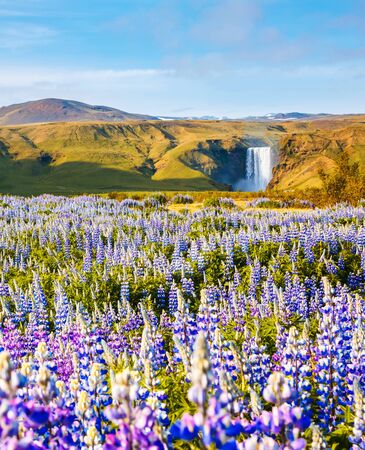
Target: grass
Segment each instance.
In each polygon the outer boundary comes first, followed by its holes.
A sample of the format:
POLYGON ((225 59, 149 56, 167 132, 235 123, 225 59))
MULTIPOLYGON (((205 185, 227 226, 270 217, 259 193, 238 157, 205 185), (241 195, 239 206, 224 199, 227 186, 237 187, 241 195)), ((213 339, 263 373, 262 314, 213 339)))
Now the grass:
POLYGON ((82 193, 99 193, 117 190, 213 190, 222 188, 222 184, 216 183, 201 171, 193 169, 183 162, 184 155, 197 148, 199 143, 212 139, 230 142, 245 134, 246 125, 242 123, 208 122, 181 122, 105 123, 59 123, 22 126, 0 127, 0 191, 5 193, 24 194, 39 194, 45 192, 69 194, 82 193), (40 161, 42 154, 48 158, 48 164, 40 161))
POLYGON ((355 159, 365 166, 365 126, 363 117, 344 117, 311 122, 282 122, 279 128, 270 123, 202 121, 95 123, 53 123, 22 126, 0 126, 0 192, 16 194, 35 195, 46 192, 58 194, 103 193, 114 191, 213 191, 224 190, 227 186, 214 179, 214 173, 225 173, 227 161, 236 164, 230 156, 239 143, 239 151, 258 142, 266 143, 280 150, 279 165, 274 174, 273 185, 280 189, 308 188, 319 185, 318 169, 322 167, 331 170, 335 156, 344 148, 355 159), (220 152, 212 151, 212 147, 219 148, 220 152))

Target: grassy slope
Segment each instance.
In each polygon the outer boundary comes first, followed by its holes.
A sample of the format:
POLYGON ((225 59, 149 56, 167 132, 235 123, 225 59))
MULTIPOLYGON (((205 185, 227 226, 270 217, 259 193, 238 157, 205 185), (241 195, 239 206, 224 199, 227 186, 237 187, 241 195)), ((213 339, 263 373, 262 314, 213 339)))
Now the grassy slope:
POLYGON ((193 122, 189 121, 124 123, 58 123, 0 127, 0 192, 20 194, 39 194, 45 192, 69 194, 87 192, 166 190, 209 190, 223 188, 208 176, 212 168, 225 170, 220 156, 211 151, 213 142, 228 153, 239 142, 246 146, 258 139, 280 148, 280 162, 274 173, 273 185, 282 188, 306 187, 318 184, 318 171, 319 167, 332 168, 337 154, 344 149, 355 159, 365 166, 365 119, 359 116, 308 122, 301 121, 276 124, 245 122, 193 122))
POLYGON ((363 116, 357 116, 340 119, 327 119, 310 122, 298 122, 285 124, 287 133, 281 140, 280 145, 279 164, 274 170, 274 174, 271 185, 283 189, 304 188, 317 186, 321 184, 318 174, 319 169, 322 168, 327 171, 331 171, 335 165, 335 160, 342 151, 347 151, 353 161, 359 161, 362 167, 365 168, 365 121, 363 116))
MULTIPOLYGON (((220 188, 207 176, 183 163, 183 157, 195 150, 199 143, 212 139, 230 140, 240 138, 246 131, 250 134, 257 133, 254 126, 242 123, 206 122, 145 122, 141 123, 60 123, 20 126, 0 127, 0 192, 38 194, 44 192, 60 193, 103 192, 114 190, 150 190, 154 189, 169 190, 206 190, 220 188)), ((267 126, 258 125, 260 129, 267 126)))

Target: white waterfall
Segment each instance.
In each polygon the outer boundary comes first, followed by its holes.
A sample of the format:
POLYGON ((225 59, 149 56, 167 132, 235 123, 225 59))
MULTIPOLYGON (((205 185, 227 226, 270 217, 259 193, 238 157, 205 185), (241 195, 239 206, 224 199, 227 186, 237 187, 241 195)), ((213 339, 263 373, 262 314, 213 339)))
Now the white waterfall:
POLYGON ((243 178, 238 181, 234 186, 234 190, 251 191, 255 191, 264 190, 270 181, 272 176, 272 171, 274 163, 273 153, 271 147, 249 147, 246 151, 246 172, 243 178))

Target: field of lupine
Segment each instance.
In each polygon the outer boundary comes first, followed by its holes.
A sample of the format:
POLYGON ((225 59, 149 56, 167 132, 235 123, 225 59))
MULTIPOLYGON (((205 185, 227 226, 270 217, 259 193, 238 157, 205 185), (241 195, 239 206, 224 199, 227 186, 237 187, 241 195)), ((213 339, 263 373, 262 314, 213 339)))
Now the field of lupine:
POLYGON ((238 209, 227 199, 193 212, 169 210, 156 199, 115 201, 93 197, 66 198, 49 196, 29 198, 2 196, 0 202, 0 449, 224 449, 365 449, 365 302, 365 209, 345 206, 302 210, 238 209))

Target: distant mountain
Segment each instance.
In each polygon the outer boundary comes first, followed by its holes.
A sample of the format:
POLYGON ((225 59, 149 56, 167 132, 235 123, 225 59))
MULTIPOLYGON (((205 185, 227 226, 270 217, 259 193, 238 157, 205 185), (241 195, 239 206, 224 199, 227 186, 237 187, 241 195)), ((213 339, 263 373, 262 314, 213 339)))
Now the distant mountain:
POLYGON ((271 113, 261 116, 249 116, 242 118, 242 120, 259 121, 263 121, 284 120, 316 119, 318 118, 331 116, 331 114, 324 113, 320 113, 316 114, 310 113, 290 112, 288 113, 271 113))
POLYGON ((62 122, 121 122, 131 120, 160 120, 164 121, 179 120, 204 121, 240 121, 261 122, 317 119, 334 116, 330 114, 322 113, 317 114, 296 112, 282 113, 271 113, 259 116, 251 116, 235 118, 225 117, 219 117, 211 115, 195 116, 153 116, 142 114, 129 113, 118 109, 105 106, 96 106, 72 100, 49 98, 6 106, 0 108, 0 125, 7 125, 62 122))
POLYGON ((0 108, 0 125, 5 125, 26 124, 48 122, 84 122, 88 121, 107 122, 116 122, 130 120, 157 120, 157 117, 147 115, 130 113, 113 108, 104 106, 95 106, 76 101, 50 98, 7 106, 0 108))
POLYGON ((227 120, 232 120, 225 117, 223 118, 215 116, 208 115, 205 115, 201 116, 159 116, 158 118, 161 120, 197 120, 208 121, 227 120))
POLYGON ((312 119, 312 120, 330 116, 332 116, 331 114, 323 113, 316 114, 308 113, 292 112, 287 113, 269 113, 265 115, 259 116, 234 117, 225 117, 227 116, 220 117, 208 115, 200 116, 184 116, 180 117, 172 116, 160 116, 159 119, 164 120, 194 120, 215 121, 219 120, 224 121, 271 121, 299 120, 312 119))

